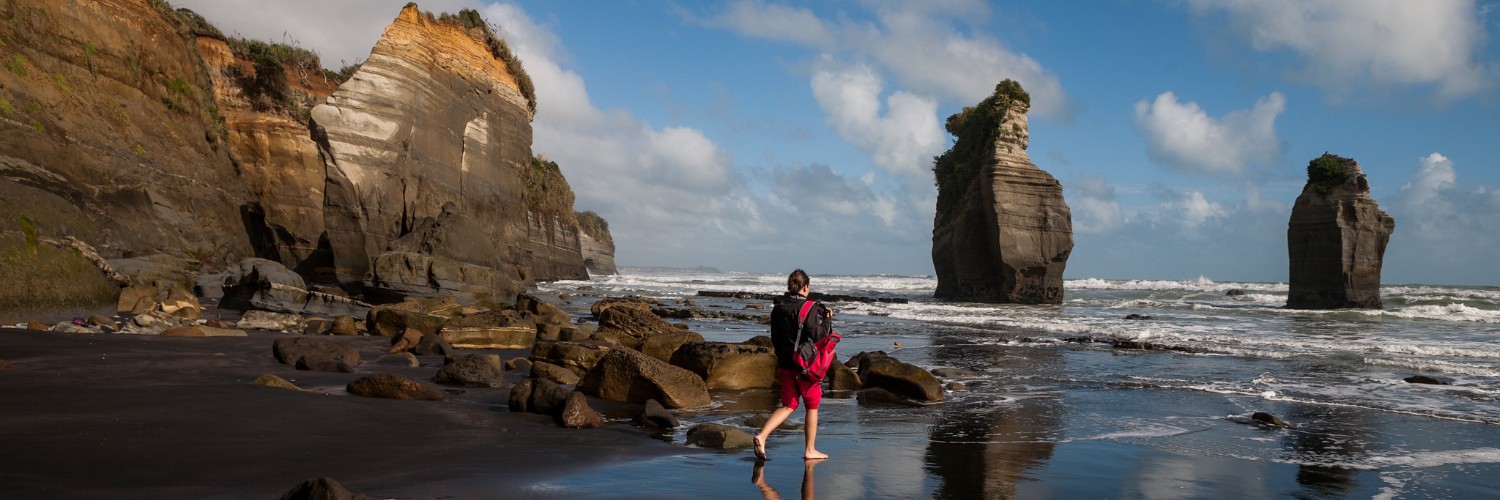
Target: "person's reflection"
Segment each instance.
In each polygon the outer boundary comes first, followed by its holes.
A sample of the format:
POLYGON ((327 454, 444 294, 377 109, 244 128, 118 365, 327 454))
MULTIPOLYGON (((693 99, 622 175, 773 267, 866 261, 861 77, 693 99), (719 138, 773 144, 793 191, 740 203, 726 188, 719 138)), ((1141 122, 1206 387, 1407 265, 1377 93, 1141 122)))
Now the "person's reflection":
MULTIPOLYGON (((815 496, 815 486, 814 469, 816 465, 827 459, 809 459, 804 461, 804 474, 801 486, 801 497, 806 500, 812 500, 815 496)), ((764 461, 756 461, 752 473, 752 482, 760 489, 763 496, 766 500, 781 500, 781 495, 764 480, 764 461)))

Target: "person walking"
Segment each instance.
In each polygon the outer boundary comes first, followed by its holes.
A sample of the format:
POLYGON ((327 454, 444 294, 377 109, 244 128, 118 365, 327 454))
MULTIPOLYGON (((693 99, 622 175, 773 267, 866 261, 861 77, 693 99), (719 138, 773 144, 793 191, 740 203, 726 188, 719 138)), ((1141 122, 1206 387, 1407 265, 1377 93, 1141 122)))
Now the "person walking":
POLYGON ((804 321, 801 317, 802 308, 809 301, 810 285, 808 275, 801 269, 796 269, 788 277, 786 294, 775 298, 771 316, 771 338, 777 360, 776 377, 781 407, 774 411, 760 431, 753 439, 755 456, 760 460, 768 459, 765 446, 770 434, 786 420, 799 406, 799 402, 806 405, 805 442, 804 459, 811 460, 827 459, 828 455, 817 450, 815 446, 818 422, 818 409, 822 395, 821 381, 810 381, 801 376, 801 371, 795 360, 799 330, 802 338, 816 342, 832 333, 832 310, 823 304, 814 302, 804 321))

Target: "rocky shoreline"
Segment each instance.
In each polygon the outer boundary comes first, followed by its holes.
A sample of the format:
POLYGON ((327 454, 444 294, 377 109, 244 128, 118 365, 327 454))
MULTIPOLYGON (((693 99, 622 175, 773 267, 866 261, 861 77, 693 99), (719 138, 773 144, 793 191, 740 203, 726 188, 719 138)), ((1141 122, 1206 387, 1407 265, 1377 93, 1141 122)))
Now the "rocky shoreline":
MULTIPOLYGON (((641 457, 717 451, 743 453, 758 419, 771 409, 774 359, 763 336, 736 343, 703 341, 703 336, 662 317, 685 317, 760 323, 766 308, 747 303, 742 314, 683 300, 673 304, 628 297, 518 295, 516 302, 489 309, 460 305, 449 296, 372 307, 363 319, 220 308, 215 299, 159 289, 151 293, 124 293, 117 314, 89 314, 48 324, 35 320, 0 330, 0 399, 15 410, 0 416, 0 437, 25 449, 49 450, 43 457, 15 453, 0 461, 0 477, 22 496, 138 496, 162 494, 263 497, 298 488, 331 488, 330 483, 298 483, 328 477, 354 492, 384 496, 453 495, 480 484, 518 489, 543 477, 641 457), (93 472, 83 482, 69 479, 80 462, 93 472)), ((936 375, 878 352, 856 354, 829 375, 829 389, 875 405, 917 405, 943 399, 946 389, 936 375)), ((278 298, 251 293, 247 300, 269 306, 278 298)), ((263 287, 260 292, 288 293, 288 287, 263 287)))

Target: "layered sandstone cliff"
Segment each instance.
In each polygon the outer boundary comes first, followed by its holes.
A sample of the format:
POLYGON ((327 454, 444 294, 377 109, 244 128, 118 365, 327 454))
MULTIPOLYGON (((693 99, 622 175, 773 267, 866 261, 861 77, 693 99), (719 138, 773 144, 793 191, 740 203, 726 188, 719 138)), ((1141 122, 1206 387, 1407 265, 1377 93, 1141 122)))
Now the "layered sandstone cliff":
POLYGON ((1326 153, 1308 164, 1309 180, 1294 205, 1289 222, 1287 237, 1289 253, 1289 293, 1287 307, 1296 309, 1381 308, 1380 277, 1384 251, 1395 226, 1394 219, 1382 211, 1371 195, 1366 177, 1355 160, 1326 153))
MULTIPOLYGON (((329 75, 310 52, 292 47, 227 38, 200 16, 156 0, 110 0, 59 3, 40 0, 0 2, 0 58, 0 193, 0 253, 71 235, 94 245, 107 257, 167 253, 209 266, 229 266, 250 255, 279 261, 314 284, 337 284, 356 297, 391 298, 413 294, 455 294, 466 300, 507 299, 533 280, 585 278, 584 236, 571 209, 571 190, 564 206, 532 196, 531 123, 537 101, 522 67, 474 10, 433 17, 409 3, 387 29, 367 61, 351 74, 329 75)), ((559 171, 541 184, 568 189, 559 171)))
POLYGON ((585 211, 576 214, 580 227, 580 240, 585 265, 590 275, 614 275, 619 273, 614 258, 615 246, 610 234, 607 221, 592 211, 585 211))
POLYGON ((1032 163, 1027 152, 1029 137, 1026 114, 1029 108, 1029 96, 1012 80, 1001 81, 992 97, 947 119, 947 130, 958 138, 953 147, 937 159, 935 167, 939 190, 932 253, 938 280, 935 296, 942 299, 1033 304, 1058 304, 1063 298, 1062 274, 1073 245, 1070 213, 1058 181, 1032 163))

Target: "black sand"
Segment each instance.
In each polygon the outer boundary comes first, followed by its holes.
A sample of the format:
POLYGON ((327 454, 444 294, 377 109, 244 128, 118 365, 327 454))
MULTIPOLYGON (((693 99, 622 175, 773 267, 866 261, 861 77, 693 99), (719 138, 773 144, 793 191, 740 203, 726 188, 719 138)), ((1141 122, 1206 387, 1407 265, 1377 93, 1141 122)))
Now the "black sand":
MULTIPOLYGON (((0 358, 14 366, 0 373, 0 497, 19 498, 277 498, 302 480, 330 476, 354 491, 385 498, 514 497, 515 489, 554 476, 577 475, 601 464, 695 452, 661 442, 623 423, 590 430, 562 430, 544 416, 507 412, 508 389, 439 387, 464 391, 441 402, 386 400, 347 395, 342 388, 357 377, 386 370, 427 382, 443 361, 438 357, 421 357, 422 368, 375 366, 372 362, 388 345, 388 338, 336 338, 358 347, 365 362, 355 374, 298 371, 273 359, 271 343, 284 334, 253 332, 245 338, 178 338, 128 335, 79 335, 0 329, 0 358), (303 387, 304 392, 258 386, 250 382, 264 373, 274 373, 303 387)), ((505 351, 502 358, 524 355, 523 351, 505 351)), ((506 372, 512 383, 525 374, 506 372)))

